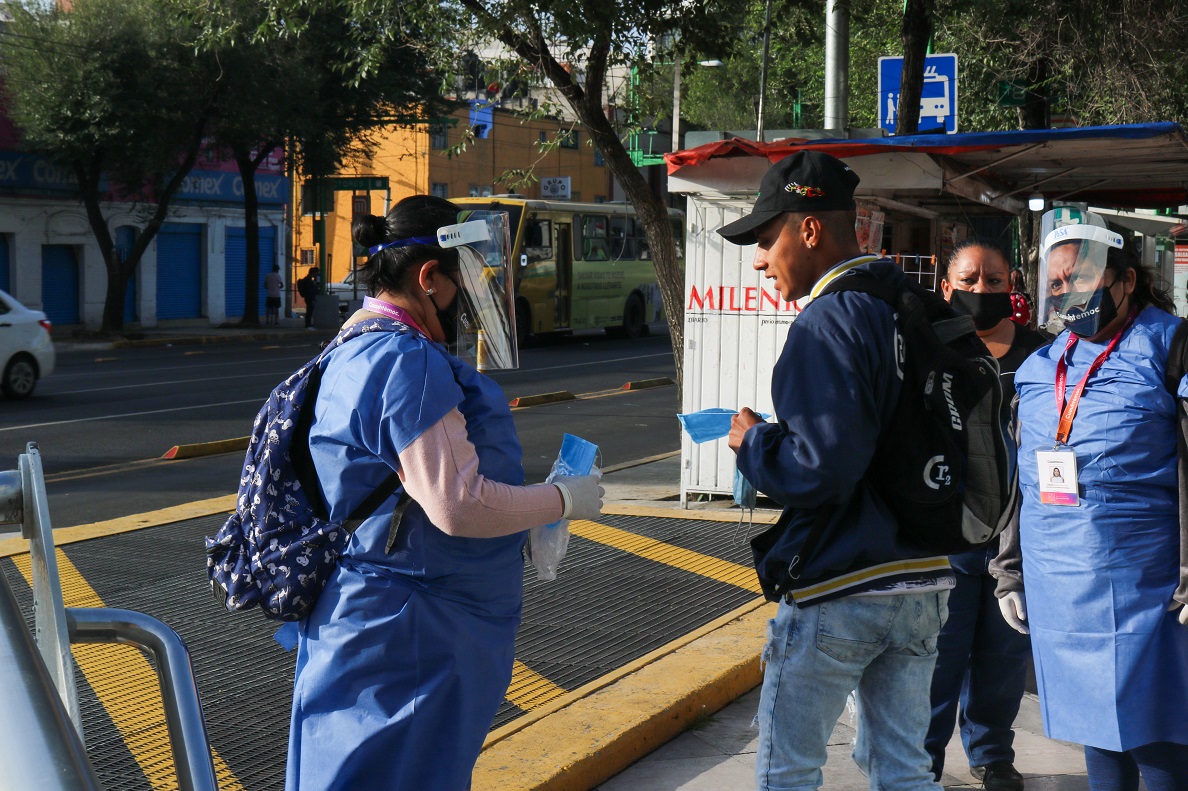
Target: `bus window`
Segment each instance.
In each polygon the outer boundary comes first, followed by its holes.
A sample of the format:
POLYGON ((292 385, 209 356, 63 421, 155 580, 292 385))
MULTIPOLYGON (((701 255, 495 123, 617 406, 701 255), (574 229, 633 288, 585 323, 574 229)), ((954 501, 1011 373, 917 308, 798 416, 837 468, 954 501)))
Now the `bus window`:
POLYGON ((634 230, 634 223, 633 218, 625 216, 612 216, 609 220, 609 253, 612 260, 634 259, 634 247, 632 238, 634 230))
POLYGON ((525 226, 524 232, 523 251, 530 263, 553 258, 552 225, 551 220, 530 217, 525 226))
POLYGON ((608 221, 606 216, 584 215, 582 226, 582 250, 584 260, 593 261, 604 261, 609 260, 609 250, 607 237, 608 221))

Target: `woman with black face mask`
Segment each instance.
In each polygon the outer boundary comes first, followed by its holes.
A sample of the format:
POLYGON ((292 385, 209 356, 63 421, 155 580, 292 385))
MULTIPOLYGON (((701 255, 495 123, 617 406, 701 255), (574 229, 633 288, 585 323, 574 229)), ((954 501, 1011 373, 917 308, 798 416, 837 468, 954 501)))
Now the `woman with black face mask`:
POLYGON ((1169 376, 1174 338, 1181 323, 1169 298, 1127 244, 1126 235, 1108 228, 1103 217, 1076 207, 1061 206, 1042 216, 1038 320, 1057 337, 1032 355, 1017 370, 1020 518, 1001 535, 1002 552, 991 565, 1003 616, 1018 631, 1030 634, 1045 736, 1084 745, 1089 788, 1113 791, 1137 791, 1141 778, 1149 791, 1183 791, 1188 785, 1188 541, 1181 515, 1185 507, 1184 481, 1178 476, 1178 420, 1183 414, 1188 377, 1169 376))
MULTIPOLYGON (((1015 770, 1012 726, 1023 696, 1029 641, 1009 627, 1001 616, 994 593, 996 581, 988 574, 989 562, 998 552, 997 540, 987 547, 950 557, 957 584, 950 594, 949 617, 938 639, 938 656, 931 689, 932 718, 925 745, 932 759, 934 776, 941 779, 946 747, 961 709, 961 735, 972 773, 993 791, 1016 791, 1024 787, 1022 776, 1015 770)), ((974 239, 963 242, 954 250, 940 288, 956 312, 972 316, 978 334, 1000 365, 1004 398, 1004 420, 1009 422, 1015 370, 1030 353, 1045 342, 1041 335, 1012 321, 1010 270, 1006 254, 992 242, 974 239)))
POLYGON ((560 477, 550 484, 525 485, 521 451, 506 396, 495 382, 448 351, 465 280, 459 263, 472 249, 439 246, 438 230, 458 223, 458 208, 442 198, 416 195, 398 202, 385 217, 356 217, 352 236, 371 253, 360 273, 370 292, 361 309, 346 322, 362 332, 326 353, 308 445, 331 522, 342 523, 396 470, 401 487, 359 525, 309 615, 297 623, 297 660, 286 779, 287 791, 327 791, 337 789, 464 791, 470 787, 471 771, 511 679, 515 636, 522 611, 523 550, 529 529, 566 518, 597 519, 602 492, 597 475, 560 477))

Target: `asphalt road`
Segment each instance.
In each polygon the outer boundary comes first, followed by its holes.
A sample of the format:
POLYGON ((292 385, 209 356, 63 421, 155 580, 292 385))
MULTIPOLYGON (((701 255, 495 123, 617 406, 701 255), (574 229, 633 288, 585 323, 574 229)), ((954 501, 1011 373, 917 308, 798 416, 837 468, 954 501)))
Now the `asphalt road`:
MULTIPOLYGON (((235 492, 243 451, 185 460, 160 459, 170 447, 246 436, 256 412, 271 389, 316 352, 319 338, 296 333, 278 342, 234 342, 206 345, 60 352, 56 372, 41 382, 34 397, 26 401, 0 400, 0 469, 13 469, 27 442, 38 442, 46 472, 51 519, 56 528, 104 520, 235 492)), ((547 475, 564 432, 575 433, 601 445, 603 467, 678 449, 677 392, 674 386, 623 392, 625 382, 673 376, 674 367, 667 334, 634 340, 610 339, 600 333, 553 340, 521 352, 521 369, 493 374, 509 398, 566 390, 581 397, 577 400, 520 409, 515 412, 528 482, 541 480, 547 475)))

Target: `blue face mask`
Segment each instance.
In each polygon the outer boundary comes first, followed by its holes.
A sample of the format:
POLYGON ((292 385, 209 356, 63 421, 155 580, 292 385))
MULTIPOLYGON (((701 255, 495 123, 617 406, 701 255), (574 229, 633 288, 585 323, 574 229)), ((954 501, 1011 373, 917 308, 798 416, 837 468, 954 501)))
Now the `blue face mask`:
POLYGON ((1065 328, 1080 337, 1093 337, 1118 316, 1118 307, 1112 296, 1111 290, 1113 284, 1098 289, 1091 294, 1083 306, 1071 308, 1061 315, 1065 328))

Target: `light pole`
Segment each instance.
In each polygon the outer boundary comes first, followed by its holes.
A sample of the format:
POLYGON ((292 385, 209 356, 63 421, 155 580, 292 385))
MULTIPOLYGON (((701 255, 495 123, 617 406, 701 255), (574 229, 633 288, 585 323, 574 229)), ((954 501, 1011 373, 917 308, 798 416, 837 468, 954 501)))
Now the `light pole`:
POLYGON ((764 122, 766 89, 770 44, 772 4, 771 0, 766 0, 765 17, 761 68, 759 101, 757 113, 757 142, 764 142, 764 122))
MULTIPOLYGON (((680 150, 680 114, 681 92, 681 60, 679 54, 674 54, 674 78, 673 101, 672 132, 672 140, 671 151, 675 152, 680 150)), ((716 59, 698 61, 697 65, 704 67, 719 67, 723 65, 723 61, 716 59)))

